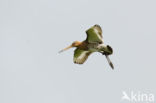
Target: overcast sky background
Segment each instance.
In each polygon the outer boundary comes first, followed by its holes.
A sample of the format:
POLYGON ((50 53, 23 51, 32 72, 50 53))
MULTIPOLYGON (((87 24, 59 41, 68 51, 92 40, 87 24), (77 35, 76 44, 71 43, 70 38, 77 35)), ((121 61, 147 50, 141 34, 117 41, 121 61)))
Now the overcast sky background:
POLYGON ((127 101, 121 101, 122 91, 130 92, 131 91, 140 91, 143 93, 152 93, 156 95, 156 85, 155 81, 156 65, 156 7, 156 0, 0 0, 0 103, 116 103, 122 103, 127 101), (93 53, 83 65, 78 65, 73 63, 73 54, 74 48, 60 54, 59 55, 58 51, 69 45, 76 40, 83 41, 86 37, 85 31, 95 24, 98 24, 102 27, 105 44, 111 45, 115 53, 110 58, 114 64, 115 70, 111 70, 104 56, 99 53, 93 53))

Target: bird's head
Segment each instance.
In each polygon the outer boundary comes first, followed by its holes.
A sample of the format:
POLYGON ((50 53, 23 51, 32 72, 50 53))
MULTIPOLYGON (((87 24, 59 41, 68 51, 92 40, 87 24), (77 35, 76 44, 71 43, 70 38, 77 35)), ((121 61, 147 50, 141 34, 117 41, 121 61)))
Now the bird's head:
POLYGON ((77 47, 82 43, 78 41, 74 41, 71 45, 65 48, 58 52, 60 53, 73 47, 77 47))
POLYGON ((78 41, 74 41, 72 44, 72 47, 77 47, 82 43, 78 41))

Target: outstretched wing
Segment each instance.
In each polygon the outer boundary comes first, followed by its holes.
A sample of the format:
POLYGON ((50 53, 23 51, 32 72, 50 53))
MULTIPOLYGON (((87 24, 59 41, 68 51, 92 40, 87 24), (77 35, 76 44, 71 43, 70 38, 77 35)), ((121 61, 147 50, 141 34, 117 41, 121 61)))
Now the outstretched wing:
POLYGON ((86 61, 88 57, 92 52, 79 49, 78 47, 76 50, 75 48, 74 54, 74 58, 73 59, 74 63, 78 64, 82 64, 86 61))
POLYGON ((89 43, 103 43, 103 41, 102 37, 103 39, 102 34, 102 30, 100 26, 99 25, 95 25, 86 31, 87 37, 86 41, 89 43))

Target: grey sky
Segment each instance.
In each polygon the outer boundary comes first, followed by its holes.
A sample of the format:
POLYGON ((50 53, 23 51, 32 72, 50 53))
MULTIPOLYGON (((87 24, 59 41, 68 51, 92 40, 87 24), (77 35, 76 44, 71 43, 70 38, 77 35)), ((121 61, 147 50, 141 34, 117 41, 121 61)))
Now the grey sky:
POLYGON ((156 85, 155 81, 156 65, 155 60, 156 62, 156 39, 156 0, 76 0, 78 1, 70 0, 0 0, 0 103, 115 103, 119 103, 120 101, 123 90, 127 91, 132 90, 137 91, 148 92, 156 94, 156 85), (83 65, 78 65, 73 63, 73 49, 66 51, 58 55, 58 51, 69 45, 76 40, 83 41, 86 37, 85 31, 95 24, 100 24, 103 30, 103 35, 105 43, 111 45, 115 53, 110 57, 115 66, 115 70, 111 70, 104 56, 98 53, 93 53, 83 65))

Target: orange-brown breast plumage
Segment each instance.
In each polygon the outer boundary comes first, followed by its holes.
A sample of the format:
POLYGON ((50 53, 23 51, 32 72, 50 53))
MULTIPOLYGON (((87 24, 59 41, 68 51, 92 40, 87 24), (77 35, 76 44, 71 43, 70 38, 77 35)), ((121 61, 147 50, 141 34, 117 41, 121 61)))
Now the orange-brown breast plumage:
POLYGON ((85 41, 81 42, 81 43, 78 47, 79 49, 84 50, 88 50, 88 46, 87 48, 88 43, 85 41))

